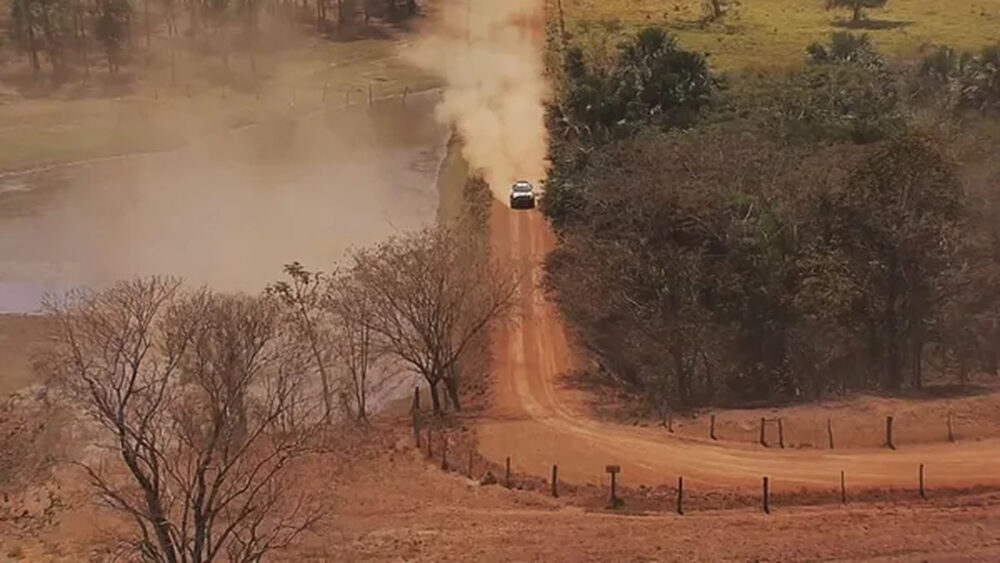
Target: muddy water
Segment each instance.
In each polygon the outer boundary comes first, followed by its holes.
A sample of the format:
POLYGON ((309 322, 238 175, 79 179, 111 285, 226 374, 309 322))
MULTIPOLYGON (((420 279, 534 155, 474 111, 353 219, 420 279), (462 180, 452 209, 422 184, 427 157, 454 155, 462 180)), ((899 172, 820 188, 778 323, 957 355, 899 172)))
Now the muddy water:
POLYGON ((187 282, 228 291, 258 291, 281 276, 281 265, 297 260, 310 268, 329 270, 348 248, 373 243, 395 233, 434 221, 438 200, 434 179, 445 150, 448 131, 434 120, 433 109, 438 93, 411 96, 406 105, 389 101, 371 109, 363 107, 272 119, 259 125, 172 152, 51 169, 0 177, 0 312, 32 312, 38 309, 43 294, 81 285, 100 285, 136 275, 159 274, 182 276, 187 282))

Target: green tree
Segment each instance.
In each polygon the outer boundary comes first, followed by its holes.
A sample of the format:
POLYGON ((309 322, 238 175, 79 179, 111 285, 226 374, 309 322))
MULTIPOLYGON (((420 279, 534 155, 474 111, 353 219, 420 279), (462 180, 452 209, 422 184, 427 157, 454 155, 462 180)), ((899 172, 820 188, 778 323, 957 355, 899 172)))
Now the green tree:
POLYGON ((612 138, 630 134, 646 124, 651 123, 663 128, 682 127, 692 124, 702 109, 709 104, 719 84, 711 72, 703 55, 682 49, 661 27, 648 27, 621 45, 615 66, 611 69, 593 68, 586 63, 583 51, 577 47, 570 49, 565 60, 566 96, 562 102, 563 130, 568 128, 596 139, 612 138))
POLYGON ((877 9, 885 6, 888 0, 827 0, 826 9, 848 9, 852 11, 852 22, 857 23, 861 21, 865 16, 864 9, 877 9))
POLYGON ((831 275, 830 282, 849 288, 853 295, 850 300, 855 327, 867 335, 869 357, 874 370, 884 374, 884 385, 890 389, 899 389, 904 382, 904 361, 910 359, 912 384, 920 386, 923 351, 931 328, 937 320, 953 290, 947 284, 949 273, 956 265, 963 218, 962 191, 955 164, 945 157, 936 142, 926 137, 912 134, 893 139, 870 155, 851 175, 844 189, 835 194, 832 207, 834 220, 827 238, 829 251, 837 256, 843 283, 831 275))

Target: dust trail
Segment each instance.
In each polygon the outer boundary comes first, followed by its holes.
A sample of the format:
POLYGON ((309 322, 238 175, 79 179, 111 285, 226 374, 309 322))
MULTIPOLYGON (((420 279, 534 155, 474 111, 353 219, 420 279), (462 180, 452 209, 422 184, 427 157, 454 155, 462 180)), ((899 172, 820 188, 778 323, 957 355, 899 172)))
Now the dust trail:
MULTIPOLYGON (((368 112, 332 110, 307 116, 281 115, 262 120, 259 126, 223 135, 164 153, 55 168, 0 179, 0 312, 34 312, 45 292, 61 292, 74 286, 99 286, 138 275, 165 274, 180 276, 193 286, 205 284, 219 291, 257 292, 282 276, 281 265, 297 260, 311 269, 330 270, 350 247, 374 244, 399 231, 418 228, 434 221, 438 202, 435 179, 449 133, 432 115, 440 97, 435 93, 410 96, 407 105, 385 103, 368 112)), ((213 119, 214 115, 205 113, 191 118, 213 119)))
POLYGON ((464 155, 474 169, 480 169, 500 201, 506 201, 507 190, 514 181, 523 179, 536 183, 545 178, 547 139, 544 117, 544 103, 549 92, 544 73, 544 3, 540 0, 447 0, 407 56, 413 63, 442 77, 446 84, 443 100, 437 110, 438 118, 447 124, 455 126, 465 140, 464 155))

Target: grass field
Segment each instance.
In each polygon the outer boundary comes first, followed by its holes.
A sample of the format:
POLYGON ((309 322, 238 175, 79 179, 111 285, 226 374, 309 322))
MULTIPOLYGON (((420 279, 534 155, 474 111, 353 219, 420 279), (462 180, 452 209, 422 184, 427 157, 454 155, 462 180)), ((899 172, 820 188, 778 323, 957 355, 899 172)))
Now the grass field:
MULTIPOLYGON (((687 47, 709 53, 713 65, 720 70, 762 69, 801 64, 807 44, 825 39, 831 32, 844 29, 843 20, 851 18, 847 11, 826 11, 824 0, 730 0, 728 13, 715 22, 702 26, 707 4, 704 0, 562 0, 567 30, 573 36, 598 38, 610 27, 613 35, 631 31, 644 25, 661 24, 672 30, 687 47)), ((889 0, 885 9, 869 11, 865 25, 851 31, 868 33, 883 52, 895 57, 910 58, 917 55, 921 46, 930 43, 943 43, 964 49, 974 49, 1000 40, 1000 0, 889 0)))

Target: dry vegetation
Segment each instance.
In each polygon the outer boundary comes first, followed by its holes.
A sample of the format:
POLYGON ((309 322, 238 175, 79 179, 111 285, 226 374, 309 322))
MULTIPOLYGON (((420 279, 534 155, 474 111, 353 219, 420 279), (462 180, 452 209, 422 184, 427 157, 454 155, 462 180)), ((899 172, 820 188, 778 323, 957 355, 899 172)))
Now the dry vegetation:
MULTIPOLYGON (((317 531, 303 535, 295 545, 271 554, 270 561, 336 560, 349 561, 466 561, 471 557, 484 561, 534 560, 557 561, 605 560, 714 561, 838 559, 848 561, 907 561, 916 558, 943 560, 958 553, 967 560, 991 560, 1000 553, 993 530, 997 524, 995 495, 936 499, 929 503, 900 502, 792 509, 778 506, 770 517, 748 510, 695 512, 685 516, 596 514, 572 505, 573 500, 549 499, 535 492, 480 486, 455 473, 445 473, 413 449, 406 433, 369 432, 358 435, 349 433, 337 436, 337 450, 312 456, 294 469, 296 477, 289 490, 292 495, 303 489, 329 510, 317 524, 317 531)), ((106 531, 120 526, 111 514, 87 503, 87 490, 66 481, 58 494, 61 505, 51 523, 27 534, 0 520, 1 554, 26 561, 77 561, 83 553, 99 559, 113 553, 106 531)))
MULTIPOLYGON (((513 303, 517 276, 489 257, 484 238, 488 188, 458 159, 442 168, 441 226, 407 234, 356 252, 327 275, 294 264, 261 296, 236 296, 185 288, 173 279, 147 278, 74 294, 52 304, 52 319, 0 317, 0 392, 17 391, 44 374, 56 396, 30 390, 0 404, 0 557, 41 561, 136 555, 162 561, 213 559, 348 560, 668 559, 673 560, 904 559, 914 554, 956 553, 989 559, 1000 555, 994 494, 902 504, 779 510, 769 521, 744 509, 716 511, 756 503, 756 497, 693 492, 701 513, 684 518, 641 515, 664 510, 672 490, 631 489, 630 516, 601 515, 604 490, 568 487, 563 499, 550 499, 535 492, 481 486, 422 458, 402 417, 390 413, 367 422, 371 401, 390 371, 416 372, 430 386, 434 414, 459 407, 486 387, 486 333, 513 303), (56 436, 69 415, 82 422, 73 436, 56 436), (74 458, 76 466, 51 468, 55 452, 74 458), (49 348, 39 357, 28 351, 50 331, 49 348), (344 417, 373 424, 338 423, 344 417)), ((933 224, 931 239, 967 226, 951 214, 962 180, 980 189, 995 178, 993 167, 979 167, 982 136, 946 140, 965 169, 938 155, 939 145, 913 137, 880 153, 825 146, 806 156, 766 140, 714 131, 676 140, 657 133, 623 141, 578 168, 605 194, 626 179, 630 189, 599 201, 600 212, 623 211, 628 219, 612 225, 597 212, 582 219, 561 208, 564 245, 549 268, 570 319, 586 325, 589 314, 628 311, 651 321, 629 335, 660 341, 665 331, 678 355, 645 349, 610 368, 640 365, 627 391, 647 385, 644 409, 707 404, 719 399, 814 397, 855 386, 854 372, 800 369, 801 356, 777 358, 765 350, 750 361, 759 381, 718 381, 709 363, 725 352, 734 324, 712 325, 693 299, 682 311, 672 299, 655 314, 641 303, 647 294, 600 293, 609 269, 638 286, 661 272, 670 286, 699 266, 673 254, 660 264, 627 242, 665 239, 655 226, 699 223, 702 204, 723 227, 748 220, 767 233, 774 217, 761 215, 756 200, 732 202, 737 187, 754 186, 760 202, 793 209, 796 228, 813 223, 802 202, 816 192, 793 190, 804 177, 816 191, 852 176, 854 214, 869 182, 884 184, 882 161, 926 166, 933 180, 916 187, 947 200, 947 220, 933 224), (806 163, 797 173, 762 181, 773 162, 806 163), (594 251, 594 234, 621 235, 620 246, 594 251), (666 177, 689 189, 681 198, 658 191, 666 177), (701 155, 702 146, 725 147, 737 145, 725 155, 701 155), (690 155, 675 169, 666 164, 677 153, 690 155), (820 174, 831 163, 851 173, 820 174)), ((112 77, 44 84, 20 61, 0 58, 0 73, 12 78, 0 93, 0 169, 172 147, 195 137, 263 120, 276 112, 308 112, 377 83, 376 96, 432 85, 433 80, 401 62, 396 49, 407 30, 378 21, 380 37, 333 41, 294 30, 268 55, 212 61, 187 44, 171 66, 166 55, 185 40, 158 34, 112 77)), ((703 3, 562 1, 571 39, 601 51, 639 26, 665 22, 686 47, 710 52, 718 70, 800 65, 806 45, 826 37, 838 15, 806 2, 726 3, 709 22, 703 3)), ((792 425, 813 428, 828 415, 851 421, 839 428, 841 444, 870 446, 863 421, 891 411, 920 429, 900 428, 900 442, 936 440, 942 414, 955 413, 959 440, 992 436, 998 397, 987 384, 982 395, 925 401, 865 399, 780 410, 792 425)), ((942 7, 938 2, 891 2, 865 22, 883 53, 909 56, 927 41, 972 48, 996 39, 1000 5, 985 0, 942 7)), ((938 327, 962 325, 955 317, 981 304, 961 299, 954 308, 926 306, 912 315, 935 326, 928 381, 961 377, 997 358, 987 342, 970 369, 962 346, 938 327)), ((905 245, 937 291, 949 281, 962 293, 971 284, 913 250, 927 243, 922 223, 905 245)), ((909 359, 906 369, 873 370, 870 377, 895 391, 904 383, 922 386, 922 347, 889 360, 909 359)), ((723 439, 745 440, 759 417, 779 410, 732 410, 717 429, 723 439)), ((461 417, 430 422, 464 456, 472 446, 461 417)), ((600 352, 625 348, 594 322, 586 344, 600 352)), ((925 341, 893 330, 872 333, 897 347, 925 341)), ((678 421, 679 435, 704 435, 704 418, 678 421)), ((813 446, 815 431, 789 430, 788 446, 813 446)), ((768 252, 747 252, 758 273, 770 271, 768 252)), ((733 283, 743 269, 694 272, 733 283)), ((545 489, 538 478, 518 477, 515 489, 545 489)), ((666 103, 639 114, 678 117, 666 103)), ((702 100, 688 108, 696 114, 712 100, 709 81, 702 100)), ((796 346, 818 335, 803 330, 788 341, 796 346)), ((787 491, 788 503, 823 502, 787 491)), ((734 227, 731 240, 754 235, 734 227)), ((981 276, 972 285, 982 289, 992 278, 981 276)), ((749 345, 732 365, 754 354, 749 345)), ((869 325, 886 324, 872 312, 869 325)), ((927 287, 906 286, 915 296, 927 287)))
MULTIPOLYGON (((122 40, 121 70, 111 73, 95 42, 88 47, 89 68, 82 63, 80 46, 67 48, 64 76, 54 77, 44 50, 40 52, 41 71, 33 72, 27 54, 8 36, 0 47, 0 170, 14 170, 38 165, 173 148, 204 136, 263 121, 276 115, 300 114, 344 104, 349 93, 354 105, 366 104, 370 91, 375 98, 394 97, 435 86, 437 80, 404 61, 399 46, 413 38, 408 25, 380 18, 329 35, 317 33, 313 10, 304 7, 293 24, 275 24, 276 17, 260 15, 264 27, 250 51, 239 35, 240 17, 234 3, 223 28, 192 35, 190 20, 185 16, 172 33, 165 16, 168 3, 150 2, 150 41, 145 40, 144 4, 132 5, 131 37, 122 40)), ((8 3, 2 6, 6 32, 12 24, 8 3)), ((91 33, 86 22, 82 33, 91 33)))
MULTIPOLYGON (((724 15, 715 21, 707 22, 708 2, 700 0, 561 0, 565 14, 567 31, 576 39, 614 46, 621 37, 648 25, 665 25, 690 49, 709 53, 713 66, 724 71, 777 68, 800 65, 804 45, 823 40, 831 31, 850 27, 850 10, 826 11, 826 0, 767 0, 758 2, 731 0, 724 1, 724 15)), ((1000 4, 994 0, 958 0, 944 4, 935 0, 889 0, 883 9, 868 10, 869 19, 855 30, 869 33, 881 51, 894 56, 913 58, 924 44, 942 43, 969 50, 1000 40, 1000 4)))
POLYGON ((1000 43, 969 52, 937 45, 915 64, 889 57, 870 36, 836 32, 826 41, 799 46, 803 67, 721 78, 711 62, 664 26, 650 25, 606 52, 603 46, 572 39, 566 46, 551 119, 553 162, 542 207, 559 233, 561 245, 547 259, 548 288, 606 380, 637 393, 663 411, 701 406, 744 406, 819 399, 828 394, 967 383, 972 372, 998 373, 998 327, 997 164, 980 156, 994 141, 1000 104, 1000 43))

